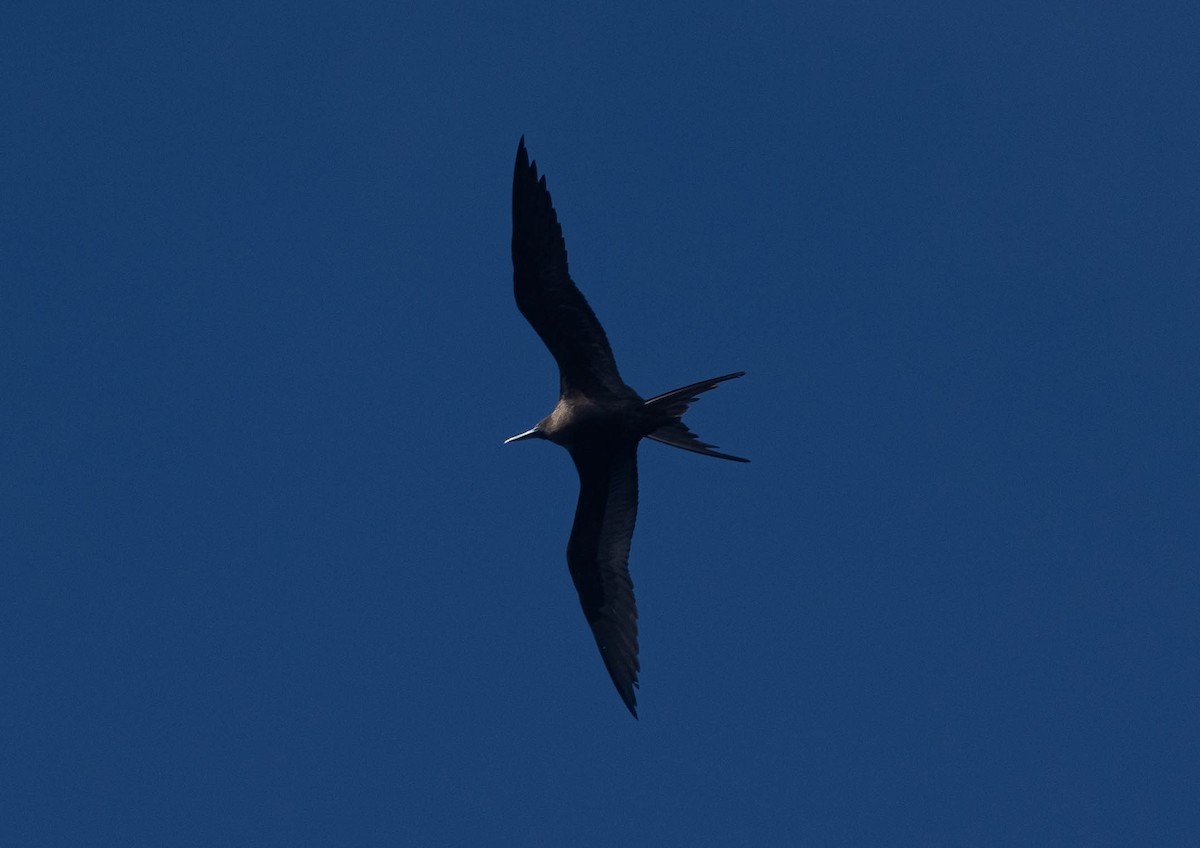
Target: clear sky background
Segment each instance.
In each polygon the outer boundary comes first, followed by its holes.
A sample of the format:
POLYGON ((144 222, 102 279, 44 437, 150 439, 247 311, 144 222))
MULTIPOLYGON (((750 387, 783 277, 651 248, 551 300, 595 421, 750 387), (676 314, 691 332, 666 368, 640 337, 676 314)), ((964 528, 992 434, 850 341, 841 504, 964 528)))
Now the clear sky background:
POLYGON ((0 838, 5 846, 1200 845, 1200 12, 1190 3, 882 3, 18 4, 0 14, 0 838), (513 305, 509 251, 511 166, 520 134, 549 180, 578 282, 607 328, 625 379, 644 395, 741 368, 749 375, 704 397, 688 416, 700 436, 754 462, 738 466, 647 443, 641 450, 642 505, 631 561, 642 617, 641 721, 631 719, 611 687, 579 609, 563 558, 578 486, 567 454, 549 443, 500 444, 550 411, 558 390, 554 362, 513 305))

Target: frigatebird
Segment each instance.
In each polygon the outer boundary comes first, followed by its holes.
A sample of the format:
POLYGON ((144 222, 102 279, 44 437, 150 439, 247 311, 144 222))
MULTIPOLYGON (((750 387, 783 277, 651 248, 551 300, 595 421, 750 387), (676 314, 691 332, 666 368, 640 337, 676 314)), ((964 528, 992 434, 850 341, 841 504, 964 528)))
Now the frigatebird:
POLYGON ((736 372, 694 383, 645 400, 621 380, 606 333, 569 274, 565 244, 544 176, 539 179, 536 162, 530 163, 522 136, 517 151, 514 171, 512 253, 516 304, 558 362, 561 397, 550 414, 529 430, 507 439, 506 443, 541 437, 568 449, 580 477, 580 494, 566 552, 569 570, 604 663, 626 707, 637 718, 635 691, 639 669, 636 608, 628 561, 638 499, 636 451, 642 437, 704 455, 740 462, 749 460, 716 451, 716 446, 701 441, 680 419, 697 396, 745 373, 736 372))

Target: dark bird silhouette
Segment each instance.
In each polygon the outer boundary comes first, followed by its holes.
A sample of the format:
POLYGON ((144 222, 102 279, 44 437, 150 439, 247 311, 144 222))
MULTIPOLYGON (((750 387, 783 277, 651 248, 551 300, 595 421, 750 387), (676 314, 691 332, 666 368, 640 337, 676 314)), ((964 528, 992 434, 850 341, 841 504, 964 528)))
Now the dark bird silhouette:
POLYGON ((705 380, 645 400, 621 380, 605 331, 568 273, 567 251, 544 175, 539 180, 536 163, 530 163, 522 136, 517 150, 514 174, 512 251, 515 298, 519 309, 549 349, 560 369, 560 398, 551 413, 532 428, 505 441, 543 438, 568 449, 580 477, 580 493, 567 550, 568 567, 603 660, 621 698, 635 718, 639 667, 636 606, 627 562, 637 513, 637 445, 643 437, 700 454, 741 462, 749 460, 719 452, 692 433, 681 419, 698 395, 745 373, 737 372, 705 380))

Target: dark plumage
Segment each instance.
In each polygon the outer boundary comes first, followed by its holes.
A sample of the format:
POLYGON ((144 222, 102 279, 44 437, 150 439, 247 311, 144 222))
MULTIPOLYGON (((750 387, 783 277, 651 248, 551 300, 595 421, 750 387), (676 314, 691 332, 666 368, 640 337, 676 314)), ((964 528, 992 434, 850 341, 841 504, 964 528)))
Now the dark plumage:
POLYGON ((698 395, 745 373, 738 372, 706 380, 645 400, 621 380, 605 331, 569 275, 565 243, 544 177, 538 178, 536 163, 530 164, 522 136, 517 152, 514 174, 512 250, 515 298, 519 309, 554 356, 560 371, 560 399, 550 414, 531 429, 505 442, 541 437, 568 449, 580 477, 580 493, 567 551, 569 569, 583 609, 608 672, 628 709, 636 717, 635 689, 638 685, 637 611, 628 566, 628 556, 637 513, 637 445, 643 437, 705 455, 742 462, 747 460, 719 452, 697 438, 680 419, 698 395))

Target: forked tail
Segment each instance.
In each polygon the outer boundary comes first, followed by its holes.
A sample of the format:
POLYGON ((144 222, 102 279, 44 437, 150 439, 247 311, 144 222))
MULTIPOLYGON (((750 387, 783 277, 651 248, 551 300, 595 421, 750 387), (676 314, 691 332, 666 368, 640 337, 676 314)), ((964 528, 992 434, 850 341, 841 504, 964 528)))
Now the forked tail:
POLYGON ((649 434, 647 438, 672 446, 705 455, 740 462, 749 462, 748 459, 719 452, 713 449, 718 446, 702 442, 681 420, 689 405, 697 400, 699 395, 714 388, 720 383, 743 376, 745 372, 736 372, 684 386, 646 400, 644 406, 671 420, 649 434))

